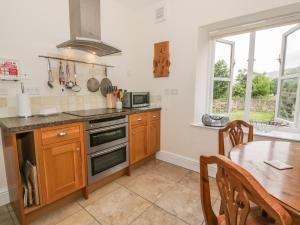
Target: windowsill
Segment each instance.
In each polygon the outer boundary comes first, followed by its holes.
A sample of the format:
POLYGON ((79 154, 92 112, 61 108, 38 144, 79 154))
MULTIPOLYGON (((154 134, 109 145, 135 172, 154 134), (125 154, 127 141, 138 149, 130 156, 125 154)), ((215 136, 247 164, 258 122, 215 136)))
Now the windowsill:
MULTIPOLYGON (((300 142, 300 133, 292 132, 281 131, 275 130, 267 132, 265 132, 254 129, 254 134, 255 136, 268 137, 276 139, 286 140, 291 141, 295 141, 300 142)), ((211 127, 203 125, 203 123, 192 123, 189 125, 196 127, 197 127, 214 130, 218 130, 221 128, 219 127, 211 127)))

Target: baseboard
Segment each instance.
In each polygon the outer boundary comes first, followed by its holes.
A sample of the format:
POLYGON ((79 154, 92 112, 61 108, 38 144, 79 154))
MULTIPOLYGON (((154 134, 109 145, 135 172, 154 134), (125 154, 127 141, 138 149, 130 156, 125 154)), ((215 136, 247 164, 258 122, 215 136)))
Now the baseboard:
POLYGON ((1 190, 0 188, 0 206, 1 206, 5 205, 9 203, 9 194, 7 189, 2 188, 1 190))
MULTIPOLYGON (((194 159, 177 154, 162 150, 156 154, 156 158, 163 161, 191 170, 199 173, 200 172, 200 168, 199 161, 194 159)), ((216 171, 216 167, 212 165, 209 165, 208 172, 209 172, 209 176, 214 177, 215 177, 216 171)))

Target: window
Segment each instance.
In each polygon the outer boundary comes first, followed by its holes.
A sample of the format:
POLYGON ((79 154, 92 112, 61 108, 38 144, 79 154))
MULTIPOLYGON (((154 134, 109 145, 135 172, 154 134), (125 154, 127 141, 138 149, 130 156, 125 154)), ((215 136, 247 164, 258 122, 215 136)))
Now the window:
POLYGON ((299 114, 300 88, 298 88, 300 84, 300 24, 292 24, 294 25, 283 26, 225 37, 221 40, 214 40, 212 49, 211 90, 209 113, 217 115, 229 115, 230 120, 241 119, 255 123, 278 122, 287 126, 299 128, 299 114))

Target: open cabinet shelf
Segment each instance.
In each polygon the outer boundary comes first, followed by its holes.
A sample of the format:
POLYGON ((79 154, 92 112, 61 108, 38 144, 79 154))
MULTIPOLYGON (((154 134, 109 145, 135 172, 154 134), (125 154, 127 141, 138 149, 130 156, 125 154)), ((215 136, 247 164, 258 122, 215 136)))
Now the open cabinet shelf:
POLYGON ((41 203, 39 182, 38 178, 36 153, 35 148, 34 131, 16 134, 17 146, 17 151, 19 167, 19 171, 20 175, 23 198, 20 199, 23 204, 24 208, 24 214, 29 213, 40 207, 41 203))

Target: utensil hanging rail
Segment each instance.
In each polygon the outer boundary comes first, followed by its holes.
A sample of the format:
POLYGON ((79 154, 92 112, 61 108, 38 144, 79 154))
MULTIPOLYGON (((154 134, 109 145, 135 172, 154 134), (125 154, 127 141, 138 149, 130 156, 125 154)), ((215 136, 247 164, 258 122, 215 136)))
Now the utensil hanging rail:
POLYGON ((49 59, 59 60, 72 62, 85 64, 99 66, 107 68, 114 68, 114 66, 103 64, 90 62, 79 60, 74 59, 70 59, 62 57, 48 56, 40 55, 37 57, 49 59))

